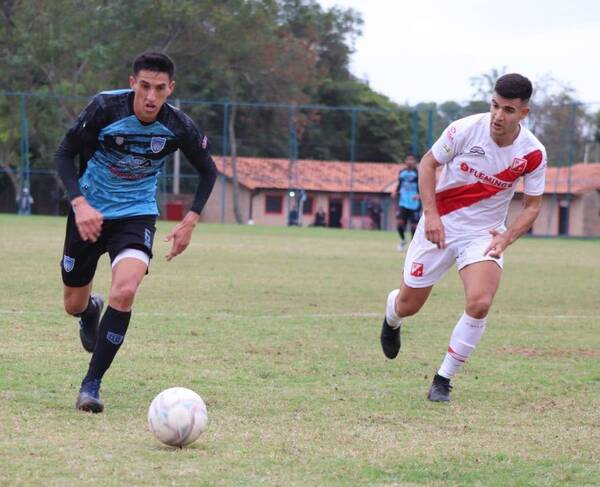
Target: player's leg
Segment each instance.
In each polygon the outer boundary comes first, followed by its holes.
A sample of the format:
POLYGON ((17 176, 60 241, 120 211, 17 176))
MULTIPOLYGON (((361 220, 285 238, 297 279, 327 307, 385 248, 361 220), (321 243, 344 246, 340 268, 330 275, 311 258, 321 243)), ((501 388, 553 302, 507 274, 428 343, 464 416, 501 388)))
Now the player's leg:
POLYGON ((386 311, 382 327, 380 339, 381 345, 386 357, 392 359, 396 357, 401 347, 400 330, 403 319, 416 314, 426 302, 433 286, 422 288, 413 288, 407 285, 402 281, 400 288, 392 291, 388 294, 386 305, 386 311))
POLYGON ((381 331, 380 342, 385 355, 391 359, 396 357, 400 349, 400 330, 403 319, 417 313, 428 299, 432 288, 445 274, 455 261, 456 255, 454 248, 450 245, 445 249, 439 249, 425 238, 422 227, 419 227, 409 247, 405 261, 402 284, 399 289, 392 290, 387 296, 386 312, 381 331))
POLYGON ((102 297, 91 294, 93 278, 96 270, 98 259, 105 250, 102 238, 95 242, 88 242, 82 240, 76 227, 73 212, 68 215, 63 256, 61 263, 61 269, 64 288, 64 309, 70 315, 80 318, 79 323, 81 342, 85 350, 91 353, 95 345, 98 324, 103 305, 102 297))
POLYGON ((99 397, 100 383, 122 344, 129 325, 133 303, 140 284, 147 271, 152 254, 152 246, 155 229, 155 217, 135 217, 112 222, 111 230, 107 232, 107 247, 111 258, 112 272, 112 279, 108 305, 100 322, 96 345, 76 403, 77 408, 85 411, 100 412, 104 409, 99 397))
POLYGON ((402 213, 402 209, 399 207, 397 215, 397 231, 400 238, 400 241, 398 245, 397 250, 402 251, 404 250, 406 244, 405 231, 406 222, 403 218, 402 213))
POLYGON ((111 290, 109 296, 108 305, 100 322, 97 341, 89 365, 77 402, 78 409, 95 412, 100 412, 104 409, 99 397, 99 388, 101 380, 113 361, 122 344, 129 325, 132 307, 135 296, 148 267, 149 257, 146 253, 136 249, 124 249, 113 262, 111 290))
POLYGON ((435 377, 428 396, 431 401, 449 401, 451 388, 450 381, 457 373, 469 357, 479 342, 485 330, 487 315, 500 282, 503 262, 483 257, 483 249, 478 245, 475 251, 467 250, 465 254, 480 252, 480 258, 486 259, 467 264, 458 271, 464 285, 466 304, 464 313, 458 321, 452 333, 446 355, 435 377))
POLYGON ((411 213, 410 220, 409 218, 409 223, 411 231, 411 240, 413 236, 414 237, 419 219, 419 214, 418 210, 412 210, 411 213))

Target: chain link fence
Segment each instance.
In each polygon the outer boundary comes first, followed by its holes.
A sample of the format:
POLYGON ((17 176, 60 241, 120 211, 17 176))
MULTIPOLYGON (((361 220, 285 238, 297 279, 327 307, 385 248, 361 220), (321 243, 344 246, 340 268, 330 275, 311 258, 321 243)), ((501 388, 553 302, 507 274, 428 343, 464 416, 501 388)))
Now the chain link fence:
MULTIPOLYGON (((171 101, 191 116, 208 138, 220 171, 225 172, 228 158, 235 154, 239 157, 276 158, 289 160, 289 188, 293 189, 294 163, 299 160, 345 161, 351 164, 361 162, 401 162, 409 152, 421 157, 451 121, 470 114, 489 110, 486 102, 472 102, 462 105, 454 104, 451 111, 444 106, 424 105, 388 110, 366 107, 336 107, 313 105, 292 105, 265 103, 219 102, 176 99, 171 101)), ((0 211, 25 214, 65 215, 69 207, 65 192, 54 168, 53 155, 70 124, 89 101, 88 97, 62 97, 40 93, 0 93, 0 211)), ((550 165, 564 167, 568 172, 575 163, 600 162, 598 116, 600 105, 574 103, 554 106, 533 106, 527 124, 546 146, 550 165)), ((158 186, 158 200, 164 216, 167 202, 175 195, 194 193, 196 185, 196 173, 181 155, 170 159, 164 167, 158 186)), ((388 212, 390 203, 382 196, 355 194, 350 187, 350 209, 354 213, 367 217, 373 197, 379 198, 375 203, 388 212)), ((552 196, 556 210, 568 200, 571 188, 552 196)), ((222 197, 220 213, 225 214, 228 202, 222 197)))

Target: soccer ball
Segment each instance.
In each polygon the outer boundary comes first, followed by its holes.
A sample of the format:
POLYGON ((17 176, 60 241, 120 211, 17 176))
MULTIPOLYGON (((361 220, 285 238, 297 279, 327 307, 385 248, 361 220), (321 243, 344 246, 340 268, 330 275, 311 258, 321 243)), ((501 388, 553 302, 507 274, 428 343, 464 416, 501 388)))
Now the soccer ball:
POLYGON ((154 398, 148 410, 148 421, 150 429, 159 441, 167 445, 183 447, 192 443, 207 429, 208 419, 206 405, 200 396, 190 389, 179 387, 173 387, 163 391, 154 398))

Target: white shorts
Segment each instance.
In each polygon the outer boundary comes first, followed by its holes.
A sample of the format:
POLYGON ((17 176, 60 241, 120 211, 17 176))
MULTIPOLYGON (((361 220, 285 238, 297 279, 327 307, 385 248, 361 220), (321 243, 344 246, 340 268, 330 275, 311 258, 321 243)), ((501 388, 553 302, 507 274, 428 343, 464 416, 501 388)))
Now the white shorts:
POLYGON ((424 233, 424 226, 422 218, 408 249, 405 261, 403 277, 407 286, 414 288, 422 288, 434 285, 445 275, 454 262, 459 270, 470 264, 482 261, 494 261, 501 269, 503 266, 503 255, 499 258, 484 255, 484 251, 490 243, 492 238, 490 234, 484 234, 452 236, 446 236, 447 247, 439 250, 436 245, 427 240, 424 233))

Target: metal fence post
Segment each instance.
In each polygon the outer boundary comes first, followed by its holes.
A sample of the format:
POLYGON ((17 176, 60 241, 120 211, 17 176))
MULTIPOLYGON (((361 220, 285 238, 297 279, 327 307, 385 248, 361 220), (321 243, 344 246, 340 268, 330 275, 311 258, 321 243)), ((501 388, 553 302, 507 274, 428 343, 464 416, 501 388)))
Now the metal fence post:
POLYGON ((20 97, 20 112, 21 126, 20 157, 21 161, 20 174, 20 180, 21 186, 18 195, 18 213, 22 215, 30 215, 32 199, 30 191, 30 170, 29 147, 29 137, 27 111, 27 95, 21 92, 20 97))
POLYGON ((354 166, 356 155, 356 133, 357 115, 357 111, 355 107, 351 111, 351 135, 350 158, 350 181, 349 204, 349 221, 348 228, 352 229, 353 225, 352 224, 354 194, 353 190, 354 178, 354 166))
POLYGON ((419 112, 415 109, 412 113, 412 148, 412 152, 416 157, 418 153, 418 134, 419 116, 419 112))
POLYGON ((229 103, 225 102, 223 105, 223 113, 224 111, 223 120, 222 145, 222 164, 221 187, 221 212, 220 216, 221 224, 225 222, 226 189, 226 173, 225 175, 227 153, 228 151, 228 127, 229 107, 229 103))

